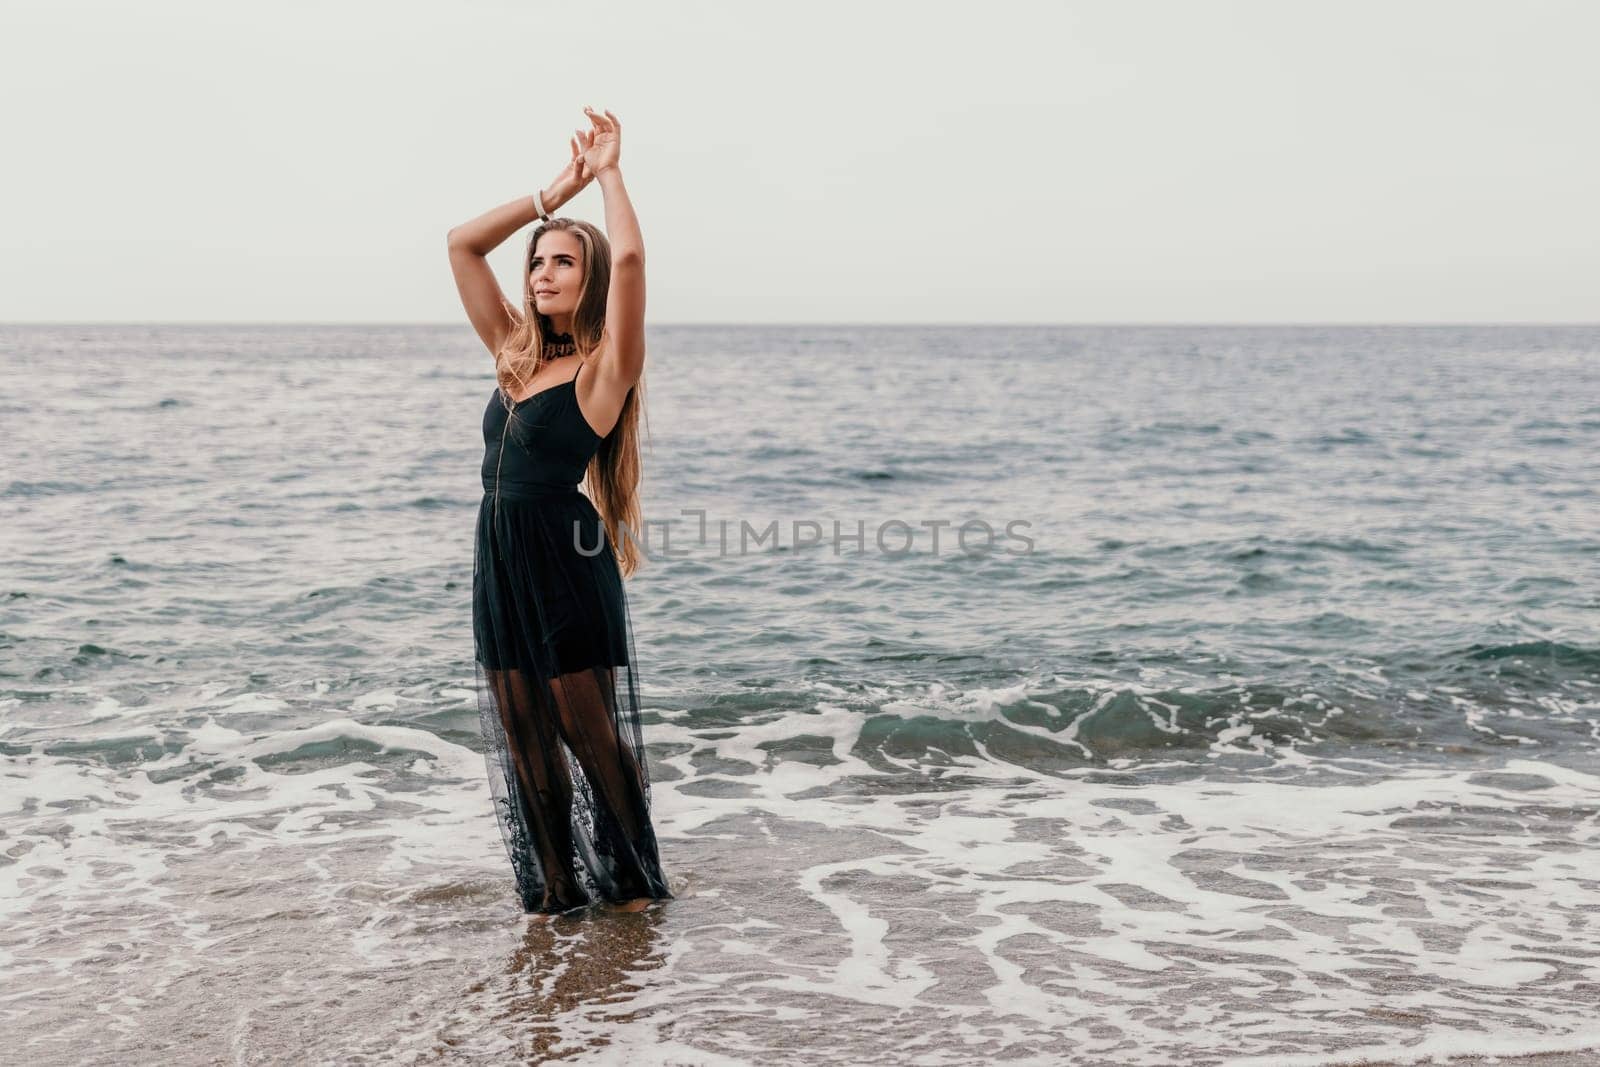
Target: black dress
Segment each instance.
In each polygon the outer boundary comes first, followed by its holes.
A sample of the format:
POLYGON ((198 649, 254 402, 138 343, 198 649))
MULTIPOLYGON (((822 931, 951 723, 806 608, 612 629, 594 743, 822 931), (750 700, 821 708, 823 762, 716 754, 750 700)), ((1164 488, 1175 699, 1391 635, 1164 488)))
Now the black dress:
POLYGON ((484 414, 483 496, 476 525, 473 606, 478 707, 493 799, 523 908, 527 912, 559 912, 601 900, 670 898, 649 813, 649 779, 641 734, 632 632, 620 570, 599 513, 577 486, 602 442, 578 407, 576 388, 578 365, 571 379, 514 403, 497 388, 484 414))

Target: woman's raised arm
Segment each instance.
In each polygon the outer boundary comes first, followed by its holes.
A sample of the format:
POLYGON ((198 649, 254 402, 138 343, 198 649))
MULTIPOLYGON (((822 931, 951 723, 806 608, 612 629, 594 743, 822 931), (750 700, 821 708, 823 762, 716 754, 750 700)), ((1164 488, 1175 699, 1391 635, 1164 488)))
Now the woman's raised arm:
MULTIPOLYGON (((508 202, 450 230, 447 237, 449 259, 458 290, 470 322, 491 353, 496 353, 521 316, 521 311, 507 299, 485 257, 514 233, 539 217, 534 197, 530 195, 508 202)), ((552 213, 575 196, 593 177, 587 170, 578 140, 571 140, 572 158, 541 196, 546 212, 552 213)))
POLYGON ((645 354, 644 331, 645 295, 644 250, 640 227, 620 172, 620 122, 612 112, 596 113, 592 108, 584 108, 594 126, 584 155, 586 167, 600 185, 604 196, 605 229, 612 256, 612 270, 607 299, 606 331, 610 340, 607 361, 598 371, 628 389, 637 382, 643 370, 645 354))

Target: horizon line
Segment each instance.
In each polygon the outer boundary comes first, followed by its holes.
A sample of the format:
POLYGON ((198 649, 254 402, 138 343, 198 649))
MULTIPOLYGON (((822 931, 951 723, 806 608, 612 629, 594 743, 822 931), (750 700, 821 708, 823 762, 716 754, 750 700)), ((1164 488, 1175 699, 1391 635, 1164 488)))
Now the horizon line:
MULTIPOLYGON (((1516 327, 1600 327, 1600 320, 1445 320, 1394 320, 1113 320, 1041 322, 958 322, 915 320, 885 321, 698 321, 646 323, 646 328, 923 328, 977 329, 981 328, 1044 329, 1099 327, 1426 327, 1497 326, 1516 327)), ((106 327, 111 326, 240 327, 411 327, 472 329, 467 321, 333 320, 109 320, 2 320, 0 326, 106 327)))

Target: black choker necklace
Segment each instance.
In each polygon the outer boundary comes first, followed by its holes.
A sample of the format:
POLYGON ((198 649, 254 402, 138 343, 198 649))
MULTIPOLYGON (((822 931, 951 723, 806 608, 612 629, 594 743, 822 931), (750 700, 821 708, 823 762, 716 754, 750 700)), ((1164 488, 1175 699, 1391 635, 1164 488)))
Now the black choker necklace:
POLYGON ((569 333, 551 335, 546 341, 546 347, 553 348, 576 348, 573 336, 569 333))

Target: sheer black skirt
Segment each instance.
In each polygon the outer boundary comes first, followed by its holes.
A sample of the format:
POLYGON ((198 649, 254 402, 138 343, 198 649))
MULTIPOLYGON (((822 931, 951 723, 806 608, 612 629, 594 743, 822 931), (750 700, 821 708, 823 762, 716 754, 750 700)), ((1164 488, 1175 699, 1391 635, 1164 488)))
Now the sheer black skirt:
POLYGON ((650 785, 641 732, 633 639, 622 578, 598 512, 580 491, 518 492, 502 485, 498 501, 486 492, 477 520, 473 599, 478 707, 492 797, 524 911, 556 913, 600 900, 670 899, 650 815, 650 785))

